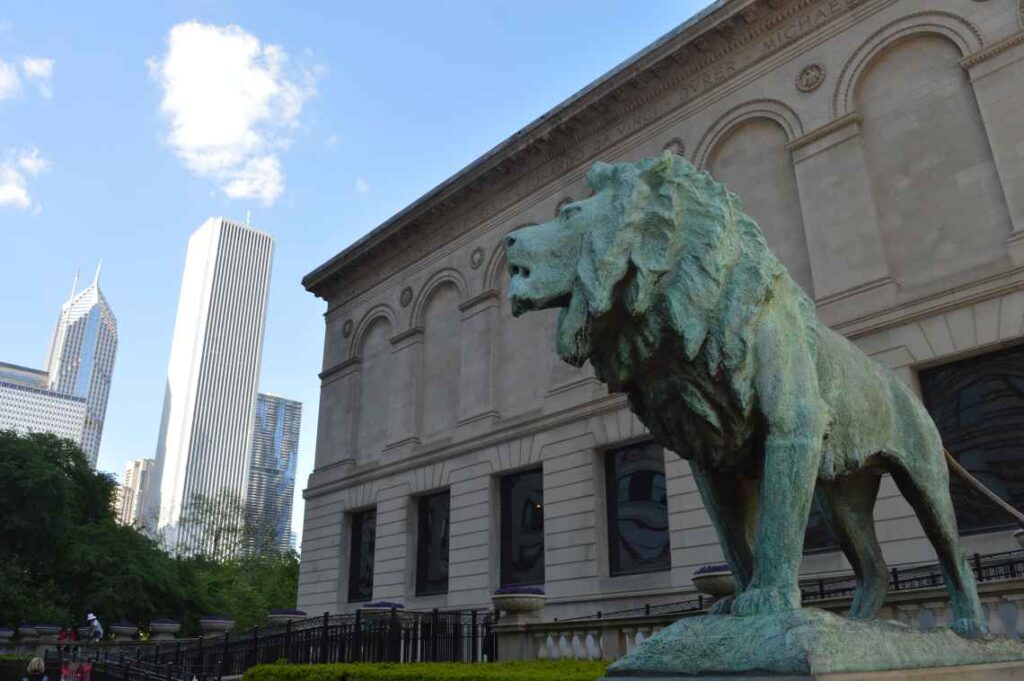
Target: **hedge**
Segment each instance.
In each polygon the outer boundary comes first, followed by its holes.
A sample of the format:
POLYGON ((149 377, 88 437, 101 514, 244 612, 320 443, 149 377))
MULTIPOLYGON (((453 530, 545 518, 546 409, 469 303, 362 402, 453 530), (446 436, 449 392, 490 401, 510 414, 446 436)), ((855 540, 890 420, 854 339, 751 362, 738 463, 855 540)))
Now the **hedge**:
POLYGON ((295 664, 271 664, 252 667, 244 673, 243 681, 594 681, 604 675, 608 662, 560 661, 536 661, 532 662, 453 663, 369 663, 301 665, 295 664))

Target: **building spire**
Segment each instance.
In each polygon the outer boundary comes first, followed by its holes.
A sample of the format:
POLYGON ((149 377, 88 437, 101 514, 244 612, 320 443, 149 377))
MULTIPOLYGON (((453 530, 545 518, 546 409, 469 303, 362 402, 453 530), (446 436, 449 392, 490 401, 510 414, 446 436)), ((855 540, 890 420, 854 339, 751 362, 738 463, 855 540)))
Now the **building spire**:
POLYGON ((79 274, 79 270, 76 268, 73 278, 73 282, 71 292, 69 299, 74 298, 77 287, 77 283, 79 274))
POLYGON ((102 266, 102 259, 98 263, 94 276, 93 285, 98 287, 98 284, 102 266))

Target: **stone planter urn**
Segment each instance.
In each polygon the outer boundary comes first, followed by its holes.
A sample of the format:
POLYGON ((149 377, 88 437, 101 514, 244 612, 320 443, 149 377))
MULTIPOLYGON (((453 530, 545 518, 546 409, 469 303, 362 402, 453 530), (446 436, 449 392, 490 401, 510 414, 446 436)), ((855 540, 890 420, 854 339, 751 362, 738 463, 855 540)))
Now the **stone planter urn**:
POLYGON ((540 610, 545 606, 546 598, 544 590, 538 587, 527 587, 509 586, 498 589, 492 596, 492 601, 496 610, 503 612, 515 618, 529 619, 537 617, 540 610))
POLYGON ((126 622, 118 622, 110 625, 110 630, 114 637, 114 641, 121 642, 131 641, 137 633, 139 628, 138 625, 126 622))
POLYGON ((200 625, 204 636, 221 636, 230 632, 235 627, 235 621, 227 617, 211 615, 200 618, 200 625))
POLYGON ((151 640, 160 641, 173 640, 181 627, 181 622, 171 619, 154 619, 150 623, 151 640))
POLYGON ((307 618, 307 614, 303 611, 295 609, 283 609, 279 610, 272 610, 267 618, 268 625, 275 626, 284 626, 291 622, 300 621, 307 618))
POLYGON ((736 590, 735 580, 728 566, 724 564, 702 566, 693 575, 693 586, 701 593, 717 599, 733 595, 736 590))

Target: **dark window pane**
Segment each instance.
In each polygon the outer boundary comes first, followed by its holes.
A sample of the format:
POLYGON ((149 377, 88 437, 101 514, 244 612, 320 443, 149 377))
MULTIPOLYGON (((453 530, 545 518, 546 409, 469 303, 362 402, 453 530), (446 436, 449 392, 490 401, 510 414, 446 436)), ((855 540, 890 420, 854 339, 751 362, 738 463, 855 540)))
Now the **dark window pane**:
POLYGON ((351 539, 348 598, 350 602, 355 601, 365 601, 372 598, 376 520, 376 510, 368 510, 363 512, 353 513, 351 517, 351 539))
POLYGON ((449 518, 450 496, 448 491, 420 498, 418 512, 417 582, 416 587, 417 595, 442 594, 448 592, 449 542, 449 518))
POLYGON ((804 552, 811 552, 837 550, 838 546, 821 512, 816 498, 812 503, 805 533, 804 552))
POLYGON ((646 443, 609 452, 606 456, 606 485, 610 556, 610 571, 612 575, 669 570, 671 562, 669 540, 666 482, 662 447, 652 443, 646 443))
POLYGON ((540 469, 504 476, 501 480, 501 580, 503 585, 514 584, 540 584, 544 582, 544 530, 542 473, 540 469))
MULTIPOLYGON (((1024 509, 1024 461, 1020 444, 1024 436, 1024 347, 1018 347, 922 371, 920 378, 925 403, 938 427, 945 446, 961 464, 981 482, 1016 508, 1024 509)), ((1008 518, 957 476, 950 475, 950 485, 960 531, 992 530, 1012 526, 1008 518)))

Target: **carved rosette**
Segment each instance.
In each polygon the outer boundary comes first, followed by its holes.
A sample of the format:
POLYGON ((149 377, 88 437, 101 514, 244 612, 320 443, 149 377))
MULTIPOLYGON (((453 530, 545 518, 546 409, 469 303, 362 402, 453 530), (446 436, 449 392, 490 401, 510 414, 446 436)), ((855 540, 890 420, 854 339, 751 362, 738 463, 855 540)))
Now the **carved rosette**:
POLYGON ((350 318, 344 322, 342 329, 342 336, 347 339, 351 336, 353 329, 353 322, 350 318))
POLYGON ((407 307, 412 302, 413 294, 413 289, 409 286, 407 286, 401 290, 399 301, 402 307, 407 307))
POLYGON ((824 83, 826 75, 825 67, 820 63, 813 63, 804 67, 799 73, 796 79, 796 86, 799 91, 804 92, 811 92, 817 89, 824 83))
POLYGON ((685 156, 685 150, 686 150, 684 142, 680 138, 676 137, 668 141, 663 147, 663 151, 668 151, 674 154, 682 157, 685 156))
POLYGON ((473 270, 478 269, 483 264, 485 256, 484 250, 478 246, 477 248, 473 250, 470 256, 470 265, 473 270))

